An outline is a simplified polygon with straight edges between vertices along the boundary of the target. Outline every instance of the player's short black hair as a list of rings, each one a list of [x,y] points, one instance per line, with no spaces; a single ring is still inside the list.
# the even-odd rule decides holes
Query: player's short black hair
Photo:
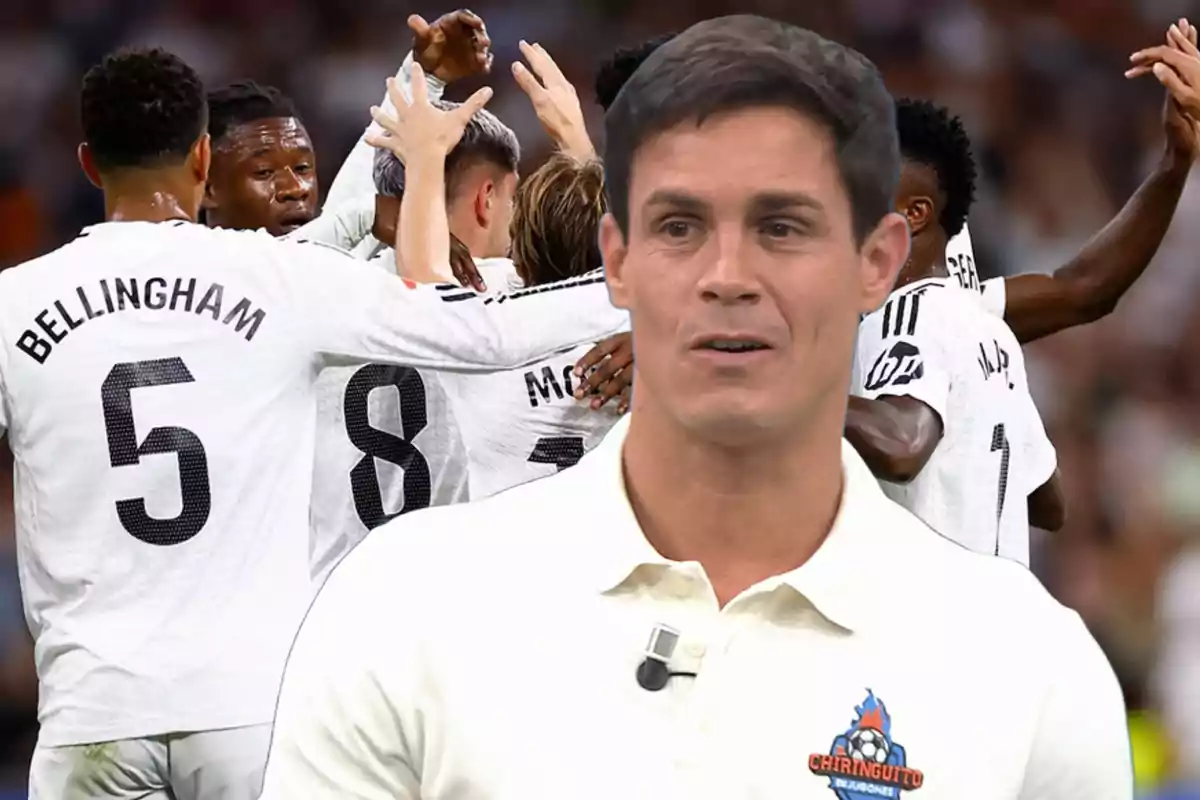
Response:
[[[679,34],[673,32],[655,37],[632,47],[622,47],[615,50],[611,56],[600,65],[594,83],[596,102],[606,111],[612,105],[621,89],[642,63],[656,50]]]
[[[208,112],[203,84],[197,73],[180,58],[160,48],[125,48],[108,55],[85,73],[81,86],[80,107],[82,131],[97,167],[103,170],[182,163],[195,143],[207,130]]]
[[[605,115],[606,144],[605,163],[608,204],[622,232],[628,232],[630,172],[635,152],[649,137],[686,121],[702,122],[713,114],[748,108],[774,106],[793,108],[825,124],[835,142],[837,164],[851,203],[854,235],[860,242],[892,208],[901,165],[895,123],[895,103],[874,64],[856,51],[800,27],[754,15],[737,15],[707,20],[694,25],[655,50],[629,79]]]
[[[902,155],[907,160],[925,165],[934,170],[945,199],[938,221],[948,237],[956,236],[965,225],[974,199],[977,171],[970,140],[961,119],[946,108],[924,100],[901,98],[897,101],[896,121]]]
[[[277,88],[261,85],[252,80],[239,80],[211,92],[208,96],[209,114],[209,132],[214,142],[218,141],[236,126],[265,119],[280,118],[295,118],[299,120],[300,116],[292,100]]]

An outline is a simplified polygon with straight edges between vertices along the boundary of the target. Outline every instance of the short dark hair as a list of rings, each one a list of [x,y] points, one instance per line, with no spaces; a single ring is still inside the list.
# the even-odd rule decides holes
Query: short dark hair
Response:
[[[619,48],[605,61],[599,67],[594,84],[597,103],[606,111],[610,108],[623,86],[640,66],[652,53],[678,35],[676,31],[655,37],[633,46]]]
[[[106,170],[183,163],[195,142],[207,131],[208,115],[204,87],[197,73],[180,58],[160,48],[126,48],[107,55],[86,73],[82,81],[80,108],[82,131],[97,167]]]
[[[599,225],[605,212],[603,168],[598,161],[581,162],[557,151],[535,171],[523,180],[516,193],[512,226],[512,261],[529,286],[539,285],[584,274],[603,267],[599,244]]]
[[[209,132],[214,142],[220,141],[231,129],[240,125],[265,119],[282,118],[301,118],[292,100],[277,88],[261,85],[251,80],[239,80],[211,92],[208,96],[209,114]]]
[[[516,172],[520,161],[520,147],[515,133],[486,109],[480,109],[469,121],[460,140],[446,157],[445,176],[447,200],[453,197],[463,173],[469,166],[482,161],[507,171]],[[405,185],[405,166],[391,150],[380,149],[375,152],[373,167],[373,178],[377,194],[392,197],[402,197]],[[433,103],[438,108],[449,111],[461,104],[440,100]]]
[[[896,121],[902,155],[907,160],[933,168],[945,199],[938,221],[948,237],[956,236],[965,226],[974,198],[977,170],[969,138],[961,119],[946,108],[924,100],[902,98],[897,101]]]
[[[874,64],[857,52],[802,28],[754,15],[737,15],[707,20],[693,26],[654,51],[624,86],[605,116],[606,143],[605,164],[609,207],[623,232],[628,230],[630,169],[636,149],[651,136],[691,119],[699,124],[714,114],[761,106],[787,106],[812,116],[828,128],[835,143],[838,167],[851,203],[854,235],[860,242],[893,207],[901,162],[895,124],[895,104]]]

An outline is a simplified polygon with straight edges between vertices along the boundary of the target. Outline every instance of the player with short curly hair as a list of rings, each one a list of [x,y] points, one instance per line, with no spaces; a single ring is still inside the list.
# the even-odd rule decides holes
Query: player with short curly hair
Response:
[[[936,187],[936,220],[947,239],[957,235],[965,225],[974,199],[977,170],[969,137],[961,120],[947,109],[925,100],[902,98],[897,101],[896,120],[901,150],[905,163],[897,196],[897,209],[904,211],[905,201],[915,188],[912,184],[922,177],[918,173],[927,169],[926,178],[932,178],[933,187],[927,185],[922,188]]]
[[[203,85],[195,72],[176,56],[162,49],[126,48],[109,55],[86,73],[82,84],[80,111],[84,142],[80,149],[80,157],[89,175],[99,186],[100,176],[112,176],[127,169],[165,166],[181,166],[191,157],[207,159],[207,142],[200,142],[208,126],[208,111]]]

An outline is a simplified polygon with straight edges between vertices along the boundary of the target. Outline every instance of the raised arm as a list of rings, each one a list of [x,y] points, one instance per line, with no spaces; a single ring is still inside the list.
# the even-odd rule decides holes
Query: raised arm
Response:
[[[1165,149],[1154,171],[1138,189],[1115,218],[1096,234],[1070,262],[1049,275],[1029,274],[1007,278],[1005,318],[1020,342],[1027,343],[1070,327],[1091,323],[1109,314],[1153,259],[1170,225],[1200,145],[1195,121],[1170,91],[1163,108],[1163,123],[1166,136]],[[1175,26],[1168,36],[1168,47],[1153,50],[1171,52],[1183,57],[1182,48],[1189,47],[1194,51],[1195,29],[1188,26],[1186,34]],[[1195,78],[1200,83],[1200,59],[1187,55],[1196,64]]]
[[[486,372],[517,368],[586,342],[592,342],[629,328],[628,314],[612,306],[601,271],[511,294],[482,295],[454,285],[422,285],[409,282],[324,245],[272,242],[280,247],[277,279],[291,291],[300,320],[297,335],[308,339],[310,349],[327,365],[379,362],[459,372]]]
[[[413,47],[394,78],[403,96],[412,99],[413,65],[420,64],[424,71],[424,84],[431,100],[440,100],[448,84],[468,76],[489,73],[492,63],[491,42],[482,19],[468,10],[462,9],[439,16],[431,25],[418,15],[411,15],[406,22],[413,34]],[[351,200],[374,194],[372,175],[373,149],[361,139],[343,164],[327,193],[326,206],[333,207]],[[390,98],[386,94],[380,104],[387,113],[394,114],[395,109]],[[364,136],[382,131],[373,121],[364,132]]]

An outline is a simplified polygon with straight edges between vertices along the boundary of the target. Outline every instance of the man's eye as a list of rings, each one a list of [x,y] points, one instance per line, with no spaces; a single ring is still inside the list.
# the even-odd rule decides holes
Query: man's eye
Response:
[[[692,231],[692,225],[688,221],[677,219],[671,219],[664,222],[661,227],[662,232],[670,238],[686,238]]]
[[[306,174],[312,171],[311,165],[305,164],[300,164],[295,167],[294,171],[299,174]]]
[[[253,171],[252,176],[256,179],[262,180],[270,178],[273,174],[273,170],[267,169],[261,169]]]
[[[760,226],[760,232],[769,237],[780,239],[798,235],[802,232],[794,222],[783,220],[766,220]]]

